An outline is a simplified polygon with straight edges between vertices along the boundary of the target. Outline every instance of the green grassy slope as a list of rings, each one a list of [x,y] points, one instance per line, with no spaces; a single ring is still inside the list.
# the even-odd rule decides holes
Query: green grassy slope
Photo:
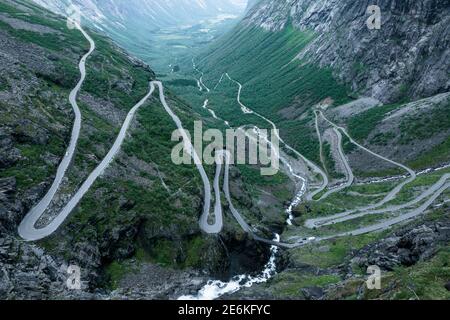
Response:
[[[311,125],[312,114],[311,107],[327,98],[331,98],[336,106],[349,100],[347,87],[334,81],[331,69],[323,68],[294,59],[298,54],[316,36],[311,32],[301,32],[290,26],[279,32],[269,32],[259,28],[237,27],[217,41],[207,50],[195,58],[198,68],[205,73],[203,80],[208,87],[213,88],[223,73],[228,73],[234,79],[242,83],[243,87],[241,101],[247,106],[274,121],[279,127],[283,138],[307,156],[317,162],[320,158],[314,129]],[[221,117],[231,122],[234,127],[251,123],[270,130],[270,125],[255,116],[249,115],[243,116],[236,101],[238,87],[225,77],[219,87],[208,95],[211,107]],[[201,107],[205,92],[201,93],[192,86],[180,86],[177,82],[171,87],[176,93],[196,105]],[[177,75],[184,79],[200,78],[200,74],[193,72]],[[192,69],[191,61],[186,61],[181,70]],[[173,75],[167,78],[169,84],[173,83]]]
[[[199,68],[205,72],[205,79],[215,79],[226,71],[235,79],[243,84],[248,89],[243,91],[242,102],[250,104],[254,110],[274,115],[281,109],[287,106],[295,100],[303,107],[307,107],[331,96],[337,105],[347,100],[347,89],[335,82],[329,69],[322,69],[310,64],[306,64],[302,61],[294,59],[298,54],[315,36],[312,32],[303,32],[295,30],[291,25],[279,32],[271,32],[258,28],[246,28],[233,31],[217,42],[204,54],[197,58]]]

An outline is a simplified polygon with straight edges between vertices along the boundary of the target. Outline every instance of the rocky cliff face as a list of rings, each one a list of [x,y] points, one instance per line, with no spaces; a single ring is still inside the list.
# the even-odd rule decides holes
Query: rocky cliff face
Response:
[[[322,67],[331,65],[336,76],[350,85],[357,92],[374,97],[384,102],[396,101],[406,97],[415,99],[429,96],[450,90],[450,81],[448,76],[450,69],[450,5],[449,1],[431,0],[416,1],[384,0],[376,1],[381,10],[381,30],[370,30],[365,23],[370,16],[367,12],[368,6],[374,4],[368,0],[346,0],[342,1],[332,0],[292,0],[286,1],[262,0],[248,14],[244,21],[246,26],[257,26],[273,32],[279,31],[289,24],[300,30],[314,32],[316,37],[306,48],[299,53],[297,58],[316,63]]]

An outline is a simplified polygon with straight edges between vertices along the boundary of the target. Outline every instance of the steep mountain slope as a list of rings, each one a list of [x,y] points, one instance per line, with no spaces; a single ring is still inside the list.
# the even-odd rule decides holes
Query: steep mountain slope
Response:
[[[2,72],[0,93],[0,297],[11,299],[65,298],[72,297],[97,298],[110,297],[110,289],[119,287],[122,276],[131,270],[150,269],[161,286],[149,286],[146,290],[134,286],[115,293],[122,299],[131,290],[142,297],[176,297],[199,287],[205,279],[197,270],[221,275],[255,269],[255,265],[264,264],[269,249],[248,239],[229,219],[221,238],[204,235],[199,229],[198,220],[202,205],[202,185],[195,166],[176,166],[171,159],[171,152],[176,143],[170,140],[175,124],[162,107],[156,96],[149,100],[137,114],[120,154],[93,186],[61,228],[52,236],[37,243],[25,243],[18,238],[17,227],[24,216],[45,194],[66,151],[74,116],[67,97],[80,78],[78,64],[90,45],[79,31],[66,29],[66,20],[25,0],[7,0],[0,4],[0,63]],[[148,93],[149,81],[156,77],[149,67],[121,50],[110,39],[90,29],[86,29],[96,43],[96,49],[86,61],[87,76],[78,98],[82,116],[81,132],[75,157],[54,200],[38,225],[42,226],[56,215],[110,149],[129,110]],[[165,98],[188,129],[192,129],[193,121],[202,118],[169,91]],[[68,264],[79,264],[86,285],[81,292],[69,291],[65,285]],[[237,194],[248,209],[247,215],[260,218],[261,214],[238,179],[232,187],[232,193]],[[254,253],[249,256],[240,253],[247,250]],[[210,175],[213,168],[206,168]]]
[[[340,79],[351,84],[353,90],[365,95],[370,95],[384,102],[393,102],[405,96],[415,99],[450,90],[448,74],[450,66],[450,55],[449,2],[434,0],[420,1],[398,1],[386,0],[376,2],[381,9],[382,25],[381,30],[370,30],[364,25],[369,16],[366,12],[371,1],[308,1],[300,0],[283,2],[266,0],[261,2],[244,20],[245,26],[258,26],[270,31],[280,31],[288,24],[292,24],[297,30],[314,32],[318,35],[308,46],[298,53],[296,59],[316,63],[321,67],[330,66],[336,70],[334,74]]]

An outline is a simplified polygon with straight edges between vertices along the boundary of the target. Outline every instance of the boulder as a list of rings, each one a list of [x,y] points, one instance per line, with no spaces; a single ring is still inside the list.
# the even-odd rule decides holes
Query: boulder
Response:
[[[405,227],[396,232],[393,236],[369,245],[356,252],[351,261],[361,267],[366,268],[371,265],[376,265],[385,270],[391,271],[398,266],[410,266],[414,265],[418,262],[428,260],[435,254],[437,249],[442,245],[448,244],[450,240],[450,234],[449,230],[450,224],[450,220],[446,220],[439,222],[430,222],[424,225],[418,226],[411,229],[411,227]]]
[[[301,289],[301,293],[302,293],[306,300],[319,300],[324,296],[324,292],[322,288],[318,287],[307,287]]]

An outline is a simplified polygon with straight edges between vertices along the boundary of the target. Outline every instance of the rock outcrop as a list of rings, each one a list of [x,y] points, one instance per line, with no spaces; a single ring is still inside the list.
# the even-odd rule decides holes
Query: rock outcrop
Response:
[[[423,225],[412,228],[405,227],[387,238],[375,243],[369,245],[357,252],[351,262],[365,269],[371,265],[375,265],[384,270],[392,271],[395,267],[402,266],[410,267],[420,261],[426,261],[435,255],[436,251],[442,246],[447,245],[450,241],[450,220],[444,220],[436,223],[427,223]]]

